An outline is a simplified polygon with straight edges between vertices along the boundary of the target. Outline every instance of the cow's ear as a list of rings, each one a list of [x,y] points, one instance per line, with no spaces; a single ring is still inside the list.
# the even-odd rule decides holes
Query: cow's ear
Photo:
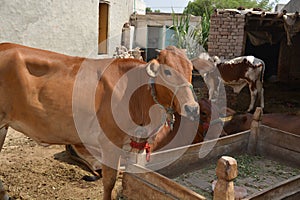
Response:
[[[154,78],[155,77],[157,76],[160,65],[157,60],[154,59],[152,60],[146,64],[146,71],[149,76]]]

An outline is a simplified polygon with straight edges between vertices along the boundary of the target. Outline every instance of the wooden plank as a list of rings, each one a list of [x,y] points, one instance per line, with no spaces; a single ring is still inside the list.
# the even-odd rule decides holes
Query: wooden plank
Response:
[[[300,136],[286,132],[273,128],[265,126],[261,126],[260,129],[260,133],[258,137],[257,148],[257,154],[280,162],[284,162],[291,165],[298,167],[300,166],[300,145],[299,147],[300,140]]]
[[[257,107],[254,114],[253,115],[253,119],[251,123],[250,130],[250,134],[248,142],[247,151],[247,153],[251,155],[255,155],[256,154],[257,144],[257,140],[260,130],[261,121],[262,115],[262,108],[258,107]]]
[[[122,184],[123,190],[123,194],[126,198],[127,199],[131,200],[132,199],[147,199],[154,200],[158,199],[169,200],[175,199],[166,194],[158,188],[154,187],[150,184],[143,180],[138,178],[132,174],[128,173],[124,173],[123,176]]]
[[[300,175],[298,175],[287,180],[270,187],[258,193],[253,194],[244,199],[245,200],[257,200],[274,199],[274,200],[278,199],[282,199],[287,198],[291,196],[296,195],[300,192]]]
[[[300,136],[287,132],[277,129],[262,125],[260,128],[260,133],[257,140],[262,141],[265,143],[269,143],[286,149],[290,149],[291,151],[300,152],[300,144],[299,146],[300,140]]]
[[[297,152],[271,144],[263,142],[258,142],[257,156],[258,155],[263,156],[272,160],[276,160],[276,161],[290,165],[297,167],[300,167],[300,152]]]
[[[201,200],[206,198],[165,177],[155,172],[153,172],[136,165],[129,166],[131,171],[136,171],[140,172],[144,171],[144,173],[129,173],[125,172],[123,178],[123,194],[131,199],[182,199]]]
[[[215,140],[209,141],[195,145],[188,146],[185,149],[181,148],[174,149],[171,151],[163,151],[156,154],[152,156],[153,161],[160,162],[173,161],[163,168],[159,169],[158,172],[168,177],[175,177],[182,173],[191,171],[205,166],[210,163],[215,162],[223,155],[233,156],[241,154],[246,152],[248,139],[250,131],[248,131],[235,135],[229,136]],[[186,152],[176,152],[178,153],[182,153],[181,157],[176,157],[177,154],[172,151],[180,151],[178,150]],[[148,165],[145,166],[149,169]]]

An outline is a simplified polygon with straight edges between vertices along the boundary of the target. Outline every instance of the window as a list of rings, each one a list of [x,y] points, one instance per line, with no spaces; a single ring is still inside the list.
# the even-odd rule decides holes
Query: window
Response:
[[[167,26],[154,26],[148,25],[147,28],[147,48],[146,53],[147,61],[148,61],[156,57],[158,53],[156,50],[159,49],[163,49],[168,46],[171,45],[175,45],[175,47],[177,43],[174,37],[175,31],[171,28]]]
[[[163,41],[164,38],[163,33],[163,26],[152,26],[148,25],[147,28],[147,45],[146,56],[146,60],[148,61],[154,58],[156,58],[157,54],[157,49],[162,49],[163,47],[164,42]]]
[[[163,47],[163,26],[148,26],[147,35],[148,33],[147,46],[149,48],[162,49]]]
[[[177,42],[175,36],[175,30],[173,28],[169,27],[166,28],[165,41],[165,47],[172,45],[175,46],[177,45]]]

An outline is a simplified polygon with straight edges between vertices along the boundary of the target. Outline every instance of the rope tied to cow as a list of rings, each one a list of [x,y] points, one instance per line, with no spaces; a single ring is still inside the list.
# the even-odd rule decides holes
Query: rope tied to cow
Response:
[[[154,79],[151,78],[149,81],[149,83],[151,90],[151,94],[154,102],[158,105],[163,109],[166,110],[166,116],[162,118],[162,124],[166,124],[165,123],[171,128],[172,131],[173,127],[174,122],[175,124],[174,110],[171,106],[173,105],[174,99],[176,95],[178,89],[177,87],[172,98],[170,105],[170,107],[165,107],[158,101],[156,92],[155,87],[155,83]]]
[[[131,140],[130,144],[131,148],[138,149],[139,151],[146,150],[146,159],[148,163],[150,160],[150,146],[148,142],[147,141],[139,142],[136,141],[132,139],[129,140]]]
[[[166,125],[169,126],[171,131],[173,130],[174,125],[175,121],[174,110],[171,108],[166,108],[167,116],[166,121]]]

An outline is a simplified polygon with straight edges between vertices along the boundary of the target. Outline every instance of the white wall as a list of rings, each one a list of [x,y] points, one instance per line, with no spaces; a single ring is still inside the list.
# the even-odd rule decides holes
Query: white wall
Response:
[[[54,51],[71,55],[93,57],[97,57],[98,30],[99,10],[99,0],[27,0],[23,1],[17,0],[1,0],[0,7],[0,42],[12,42],[30,46]],[[136,2],[136,10],[141,10],[145,5],[142,0],[110,0],[109,17],[109,47],[108,45],[109,57],[113,54],[115,48],[121,44],[121,35],[123,24],[129,21],[129,16],[134,12],[134,2]]]
[[[85,56],[89,55],[91,51],[97,47],[98,35],[98,0],[28,0],[24,1],[14,0],[1,0],[0,13],[0,42],[12,42],[50,50],[72,55],[78,55]]]

